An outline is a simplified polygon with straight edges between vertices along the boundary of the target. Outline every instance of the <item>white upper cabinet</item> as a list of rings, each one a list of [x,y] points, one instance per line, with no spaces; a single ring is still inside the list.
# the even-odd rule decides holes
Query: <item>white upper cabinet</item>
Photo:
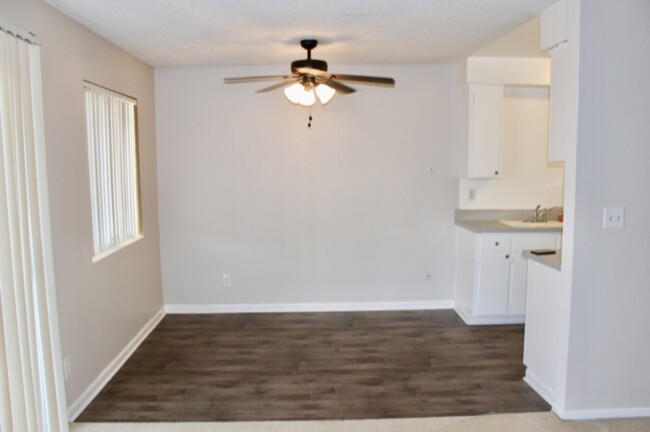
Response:
[[[540,45],[542,50],[549,50],[558,45],[568,40],[568,25],[567,4],[566,0],[561,0],[556,3],[543,12],[541,16],[541,24]]]
[[[504,91],[504,85],[467,84],[461,87],[462,142],[461,175],[467,178],[499,178],[501,174],[502,120],[502,114]]]
[[[567,110],[568,96],[568,43],[565,42],[555,47],[551,50],[551,78],[550,97],[549,120],[548,155],[549,162],[561,162],[567,160],[565,156],[568,138],[567,123],[568,114]]]
[[[562,0],[552,6],[541,15],[541,49],[550,50],[551,58],[551,76],[549,122],[548,160],[552,162],[564,162],[568,138],[567,123],[568,114],[567,110],[568,98],[568,32],[567,9],[566,1]]]

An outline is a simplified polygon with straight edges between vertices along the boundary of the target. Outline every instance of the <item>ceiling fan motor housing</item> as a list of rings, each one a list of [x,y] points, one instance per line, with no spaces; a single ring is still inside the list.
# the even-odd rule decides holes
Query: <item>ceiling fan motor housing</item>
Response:
[[[315,59],[304,59],[291,62],[291,71],[294,73],[303,73],[307,70],[315,70],[325,72],[328,70],[327,63],[326,61]]]
[[[314,39],[303,39],[300,43],[303,48],[307,51],[307,59],[294,61],[291,65],[292,73],[314,75],[319,72],[327,72],[327,64],[325,61],[311,58],[311,52],[318,45],[318,41]]]

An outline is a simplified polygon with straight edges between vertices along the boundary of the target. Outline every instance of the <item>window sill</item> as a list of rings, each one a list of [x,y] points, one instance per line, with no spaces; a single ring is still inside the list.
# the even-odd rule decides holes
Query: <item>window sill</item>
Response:
[[[143,238],[145,236],[141,234],[133,238],[123,242],[118,245],[104,251],[92,257],[92,263],[96,263],[103,259],[124,248],[125,248]]]

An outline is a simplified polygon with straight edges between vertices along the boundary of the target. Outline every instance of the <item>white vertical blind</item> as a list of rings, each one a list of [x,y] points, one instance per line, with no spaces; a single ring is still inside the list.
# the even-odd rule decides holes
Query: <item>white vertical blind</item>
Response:
[[[88,83],[84,83],[85,92],[87,134],[89,161],[94,240],[94,252],[97,257],[141,236],[138,184],[136,126],[136,100],[127,97]]]
[[[0,349],[0,429],[4,431],[67,431],[68,427],[65,411],[65,399],[61,363],[49,220],[40,79],[40,49],[11,34],[0,31],[0,212]]]

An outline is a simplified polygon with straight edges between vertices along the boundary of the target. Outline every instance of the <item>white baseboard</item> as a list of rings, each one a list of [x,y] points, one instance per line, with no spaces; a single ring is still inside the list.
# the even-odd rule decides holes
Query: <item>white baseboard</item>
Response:
[[[552,406],[552,410],[560,418],[564,420],[585,420],[606,419],[623,418],[650,417],[650,407],[632,408],[624,408],[614,409],[610,408],[600,409],[578,410],[565,410],[557,406],[554,402],[554,391],[545,384],[527,368],[524,381],[534,390],[547,402]]]
[[[530,371],[530,368],[527,368],[524,378],[523,378],[526,383],[536,392],[549,404],[553,407],[554,401],[553,395],[554,395],[553,390],[540,380],[535,374]]]
[[[467,325],[500,325],[521,324],[525,324],[525,315],[516,315],[512,316],[508,315],[498,316],[473,316],[465,311],[464,308],[456,307],[454,309],[456,312]]]
[[[471,315],[466,312],[464,308],[460,307],[460,306],[455,304],[454,309],[457,314],[465,323],[469,325],[469,321],[471,320]]]
[[[203,305],[181,304],[168,304],[165,308],[168,314],[196,314],[219,313],[266,313],[289,312],[335,312],[358,311],[384,311],[407,310],[422,310],[453,309],[454,305],[453,299],[436,301],[392,302],[322,303],[255,304],[209,304]]]
[[[627,418],[635,418],[650,417],[650,407],[630,408],[617,408],[594,409],[586,410],[564,410],[557,407],[553,406],[552,410],[563,420],[585,420],[604,419]]]
[[[115,358],[106,367],[93,382],[83,393],[83,394],[68,407],[68,418],[70,422],[74,421],[92,401],[129,358],[138,347],[165,316],[165,308],[163,307],[154,315]]]

